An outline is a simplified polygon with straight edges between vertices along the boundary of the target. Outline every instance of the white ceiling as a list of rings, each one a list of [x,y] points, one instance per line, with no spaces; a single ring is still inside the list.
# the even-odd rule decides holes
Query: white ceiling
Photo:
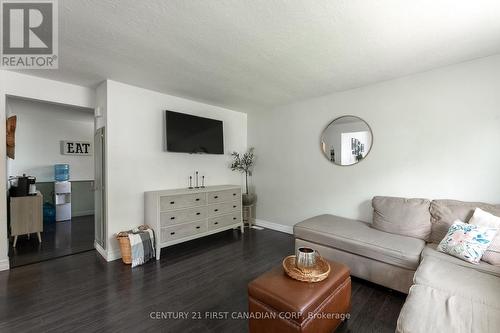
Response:
[[[30,74],[91,86],[107,78],[171,94],[247,112],[252,110],[272,107],[311,97],[319,96],[493,54],[500,53],[500,0],[218,0],[59,0],[60,48],[60,70],[30,70]]]

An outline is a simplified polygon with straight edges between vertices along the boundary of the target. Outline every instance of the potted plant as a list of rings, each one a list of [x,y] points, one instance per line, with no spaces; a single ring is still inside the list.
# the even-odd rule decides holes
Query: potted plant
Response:
[[[243,205],[250,205],[254,203],[256,199],[256,195],[249,193],[248,184],[248,177],[252,175],[252,170],[254,163],[255,156],[253,147],[251,147],[243,154],[236,152],[231,153],[233,160],[230,167],[232,171],[238,171],[245,174],[245,192],[242,199]]]

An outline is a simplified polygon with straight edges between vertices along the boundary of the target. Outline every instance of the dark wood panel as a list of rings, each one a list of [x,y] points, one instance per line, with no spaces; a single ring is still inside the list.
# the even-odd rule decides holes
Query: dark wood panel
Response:
[[[280,263],[283,257],[293,252],[293,239],[290,235],[268,230],[248,230],[244,235],[232,230],[163,249],[161,262],[152,262],[132,270],[118,261],[107,263],[93,251],[17,268],[7,272],[0,272],[0,332],[9,332],[219,332],[247,332],[246,320],[230,319],[225,320],[209,319],[150,319],[150,313],[154,311],[175,312],[180,311],[195,312],[243,312],[247,310],[247,285],[249,281]],[[394,332],[396,320],[405,296],[354,278],[353,283],[353,317],[339,328],[338,332]]]

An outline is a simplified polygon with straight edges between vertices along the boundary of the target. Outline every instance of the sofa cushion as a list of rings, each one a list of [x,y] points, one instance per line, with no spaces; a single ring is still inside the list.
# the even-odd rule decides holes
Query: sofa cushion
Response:
[[[372,205],[374,210],[373,215],[373,222],[372,227],[379,230],[395,234],[417,238],[424,240],[428,239],[431,233],[430,210],[430,200],[413,198],[413,199],[377,196],[372,199]]]
[[[295,237],[311,242],[327,246],[373,259],[400,267],[411,269],[416,269],[419,263],[420,255],[425,245],[424,241],[420,239],[388,233],[371,228],[369,224],[364,222],[340,217],[332,215],[321,215],[306,220],[295,225],[294,230]]]
[[[396,332],[401,333],[457,332],[482,333],[496,333],[500,324],[500,309],[466,298],[461,297],[442,290],[438,290],[428,286],[420,285],[413,285],[410,289],[409,294],[401,311],[398,319]]]
[[[500,229],[500,217],[494,215],[484,211],[480,208],[476,208],[472,217],[469,222],[471,224],[484,227],[488,227]],[[482,260],[487,262],[493,265],[500,266],[500,233],[499,231],[493,240],[488,247],[486,251],[482,256]]]
[[[425,256],[417,270],[414,276],[414,280],[415,284],[424,285],[481,303],[500,309],[500,278],[491,274],[487,274],[471,268],[455,264],[445,260],[441,260],[432,256]]]
[[[494,239],[486,251],[483,255],[482,260],[498,267],[500,267],[500,233],[499,231]]]
[[[486,262],[482,261],[478,264],[472,264],[444,253],[437,251],[437,244],[427,244],[422,253],[422,260],[429,256],[437,259],[446,261],[453,264],[464,267],[473,269],[483,273],[490,274],[495,276],[500,277],[500,267],[492,265]]]
[[[429,241],[433,243],[438,243],[443,239],[452,223],[458,219],[467,223],[473,214],[474,210],[478,207],[496,216],[500,216],[500,205],[494,205],[477,202],[465,202],[453,200],[433,200],[430,205],[431,221],[431,235]]]

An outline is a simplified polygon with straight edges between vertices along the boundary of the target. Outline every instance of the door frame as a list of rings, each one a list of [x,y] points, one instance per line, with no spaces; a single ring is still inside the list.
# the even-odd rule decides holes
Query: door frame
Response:
[[[95,216],[94,214],[95,232],[94,243],[96,250],[106,252],[107,244],[107,231],[106,206],[107,204],[106,197],[106,129],[105,126],[95,129],[94,140],[94,204]],[[98,228],[100,228],[101,234],[101,243],[98,239]],[[100,198],[98,193],[98,192],[100,192]],[[98,139],[100,135],[100,141]]]

